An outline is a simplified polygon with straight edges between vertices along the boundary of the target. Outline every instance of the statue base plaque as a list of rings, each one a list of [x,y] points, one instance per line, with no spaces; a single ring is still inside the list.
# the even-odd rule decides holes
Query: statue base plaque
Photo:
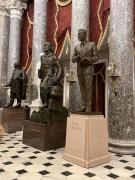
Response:
[[[5,132],[10,133],[15,133],[17,131],[21,131],[24,125],[24,120],[28,118],[26,118],[27,116],[25,109],[21,108],[4,108],[2,112],[2,121],[1,123],[3,127],[5,130]]]
[[[87,115],[71,114],[67,121],[67,127],[66,144],[64,156],[64,159],[71,162],[83,167],[88,168],[96,166],[105,163],[109,162],[111,158],[110,154],[108,152],[108,137],[107,124],[107,120],[102,116],[104,115]]]

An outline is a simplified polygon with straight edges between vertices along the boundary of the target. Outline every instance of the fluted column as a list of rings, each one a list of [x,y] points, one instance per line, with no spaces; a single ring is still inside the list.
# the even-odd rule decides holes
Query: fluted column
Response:
[[[82,28],[87,29],[88,35],[89,33],[89,8],[90,10],[89,0],[72,0],[72,18],[71,35],[71,59],[74,49],[75,45],[77,45],[79,43],[78,38],[78,29]],[[72,112],[75,111],[77,111],[81,109],[81,98],[78,81],[77,78],[77,68],[76,64],[73,64],[70,60],[70,71],[73,71],[75,77],[76,83],[71,84],[70,89],[70,107]]]
[[[43,53],[43,48],[46,36],[46,26],[47,8],[47,4],[48,0],[34,0],[34,19],[33,36],[33,40],[32,57],[32,65],[31,74],[32,82],[35,88],[33,89],[36,90],[37,90],[38,96],[36,100],[32,102],[32,106],[40,106],[41,102],[40,97],[40,79],[38,77],[38,70],[40,67],[40,62],[41,56],[40,58],[42,51]]]
[[[133,36],[134,32],[133,23],[133,0],[128,1],[126,0],[111,0],[110,25],[110,34],[109,38],[110,44],[110,63],[114,63],[118,68],[118,74],[121,76],[116,85],[117,94],[115,96],[110,83],[109,96],[109,138],[110,150],[114,152],[129,154],[135,153],[135,116],[134,118],[135,112],[135,105],[134,100],[135,102],[134,91],[134,60],[133,55],[134,51]]]
[[[11,76],[13,69],[14,62],[19,62],[20,60],[20,44],[21,32],[21,28],[22,14],[24,10],[25,9],[27,8],[27,4],[22,2],[21,0],[15,1],[17,0],[12,0],[9,4],[8,2],[7,8],[10,12],[10,27],[9,40],[9,44],[8,61],[8,79],[12,77]]]

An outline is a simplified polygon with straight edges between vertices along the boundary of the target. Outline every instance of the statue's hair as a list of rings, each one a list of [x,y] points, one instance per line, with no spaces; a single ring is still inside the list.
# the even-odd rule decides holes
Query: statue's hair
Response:
[[[52,44],[51,43],[46,41],[44,44],[44,45],[47,44],[49,45],[51,53],[52,52],[54,52],[54,48]]]
[[[85,29],[79,29],[78,32],[80,32],[80,31],[84,33],[86,36],[87,34],[87,30]]]
[[[15,62],[14,65],[15,65],[20,68],[21,68],[21,66],[20,62]]]

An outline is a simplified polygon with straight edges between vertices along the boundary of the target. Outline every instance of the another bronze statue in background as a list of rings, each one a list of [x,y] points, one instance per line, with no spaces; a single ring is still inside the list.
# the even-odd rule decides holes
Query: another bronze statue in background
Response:
[[[63,70],[60,65],[60,64],[57,60],[56,56],[54,54],[53,48],[50,42],[46,42],[44,46],[44,53],[42,57],[41,58],[41,67],[39,70],[39,78],[41,79],[40,92],[41,99],[44,107],[47,108],[52,108],[51,106],[55,105],[52,103],[51,103],[53,98],[59,96],[63,97],[62,96],[62,93],[63,89],[61,81],[63,78]]]
[[[77,72],[80,89],[83,103],[82,107],[82,111],[85,112],[91,112],[92,110],[92,84],[93,78],[94,68],[93,64],[97,61],[96,48],[96,44],[93,42],[89,42],[85,39],[87,39],[87,31],[84,29],[79,29],[78,32],[78,40],[82,42],[81,43],[75,47],[74,52],[72,59],[73,64],[74,63],[77,63]]]
[[[15,99],[17,99],[17,105],[13,107],[15,108],[17,108],[21,107],[21,100],[24,100],[26,97],[26,90],[27,80],[27,76],[24,70],[24,69],[21,68],[20,63],[16,62],[18,63],[14,63],[14,70],[12,74],[12,76],[9,82],[5,87],[11,87],[10,98],[10,103],[4,106],[7,107],[12,107]]]

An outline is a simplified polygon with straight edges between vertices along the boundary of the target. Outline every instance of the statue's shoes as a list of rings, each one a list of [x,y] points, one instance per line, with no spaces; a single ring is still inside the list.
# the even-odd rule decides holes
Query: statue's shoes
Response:
[[[20,108],[21,107],[21,103],[16,104],[18,105],[13,106],[13,108]]]
[[[49,106],[47,105],[49,104],[45,103],[42,105],[46,108]]]
[[[86,112],[86,108],[82,108],[81,111],[82,112]]]
[[[14,104],[10,104],[10,103],[4,106],[6,108],[12,108],[12,105]]]

